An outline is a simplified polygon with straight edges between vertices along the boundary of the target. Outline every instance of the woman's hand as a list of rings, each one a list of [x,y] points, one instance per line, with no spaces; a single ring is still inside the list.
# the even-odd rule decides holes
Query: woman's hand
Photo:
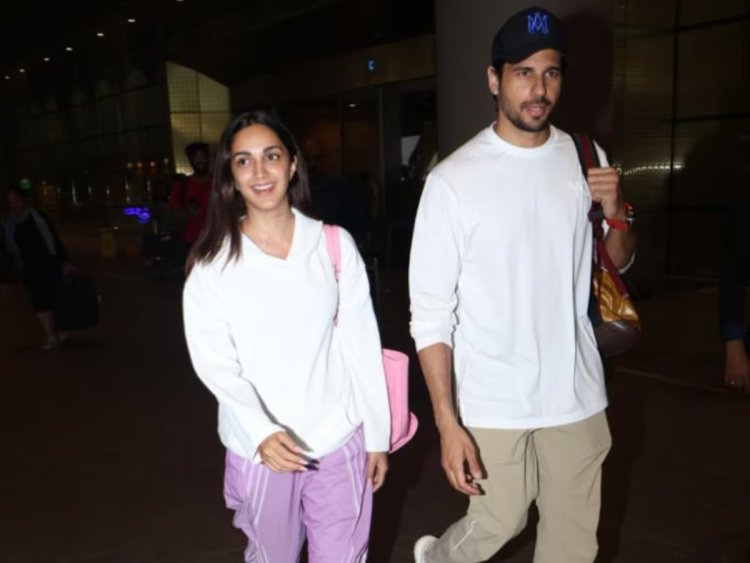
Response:
[[[367,452],[367,481],[373,486],[373,492],[375,492],[383,485],[388,468],[388,452]]]
[[[301,447],[296,443],[289,433],[283,431],[279,431],[270,435],[262,442],[258,448],[258,453],[263,463],[272,470],[278,473],[300,471],[307,471],[309,461],[302,455],[303,451]]]

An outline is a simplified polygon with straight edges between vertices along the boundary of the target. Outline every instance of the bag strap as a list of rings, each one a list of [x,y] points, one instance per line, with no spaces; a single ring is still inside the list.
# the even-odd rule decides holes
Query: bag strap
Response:
[[[335,273],[336,280],[338,281],[340,277],[341,265],[341,252],[339,231],[336,225],[323,224],[323,231],[326,238],[327,248],[333,264]]]
[[[604,242],[604,231],[603,227],[604,213],[601,204],[593,201],[589,214],[589,219],[592,224],[595,241],[595,250],[599,265],[608,271],[617,289],[623,296],[628,297],[629,293],[616,267],[610,257]],[[589,168],[599,167],[601,163],[596,146],[591,137],[585,133],[573,133],[571,136],[576,148],[581,168],[585,179]]]
[[[592,138],[587,133],[573,133],[571,136],[575,145],[581,169],[586,179],[589,168],[600,167],[601,163],[596,146]],[[603,210],[599,202],[593,202],[588,216],[592,224],[594,236],[597,240],[602,240],[604,236],[603,224],[604,216]]]
[[[573,133],[571,136],[575,144],[581,168],[585,175],[589,168],[600,166],[600,159],[594,143],[591,137],[585,133]]]

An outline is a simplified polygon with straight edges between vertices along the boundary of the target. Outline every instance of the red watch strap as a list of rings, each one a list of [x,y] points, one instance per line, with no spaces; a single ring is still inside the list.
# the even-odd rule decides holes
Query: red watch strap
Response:
[[[627,222],[613,219],[605,219],[607,224],[613,229],[618,230],[626,231],[630,228]]]

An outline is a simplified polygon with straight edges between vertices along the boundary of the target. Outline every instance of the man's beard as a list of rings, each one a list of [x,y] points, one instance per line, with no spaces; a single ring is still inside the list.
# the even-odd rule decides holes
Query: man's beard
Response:
[[[502,98],[498,98],[498,102],[500,106],[501,111],[512,124],[519,129],[526,132],[536,133],[545,130],[548,126],[548,120],[544,119],[542,122],[534,123],[530,123],[524,120],[522,113],[511,108]],[[543,96],[530,101],[522,103],[521,109],[530,104],[544,104],[549,107],[551,103],[547,98]]]

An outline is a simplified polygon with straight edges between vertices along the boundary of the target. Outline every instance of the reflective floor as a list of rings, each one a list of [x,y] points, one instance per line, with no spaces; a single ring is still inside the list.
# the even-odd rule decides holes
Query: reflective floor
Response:
[[[74,335],[64,348],[49,353],[37,350],[42,337],[21,287],[0,284],[0,382],[3,391],[0,413],[0,563],[225,563],[242,561],[244,537],[234,529],[221,497],[222,450],[215,433],[215,402],[192,373],[181,333],[180,282],[148,279],[134,261],[102,261],[82,258],[80,266],[96,275],[102,295],[102,317],[98,328]],[[647,331],[639,347],[610,367],[610,419],[615,446],[606,464],[599,561],[625,563],[709,562],[740,563],[750,562],[750,399],[724,389],[720,382],[720,351],[713,308],[715,293],[707,290],[671,294],[640,303]],[[412,402],[422,424],[414,442],[392,457],[389,481],[376,498],[370,562],[410,562],[413,540],[425,533],[438,533],[461,514],[466,500],[449,489],[439,466],[439,444],[431,421],[426,393],[417,370],[412,370]],[[407,334],[404,274],[383,275],[380,281],[382,331],[385,346],[412,350]],[[492,561],[531,562],[533,550],[533,514],[529,528]]]

